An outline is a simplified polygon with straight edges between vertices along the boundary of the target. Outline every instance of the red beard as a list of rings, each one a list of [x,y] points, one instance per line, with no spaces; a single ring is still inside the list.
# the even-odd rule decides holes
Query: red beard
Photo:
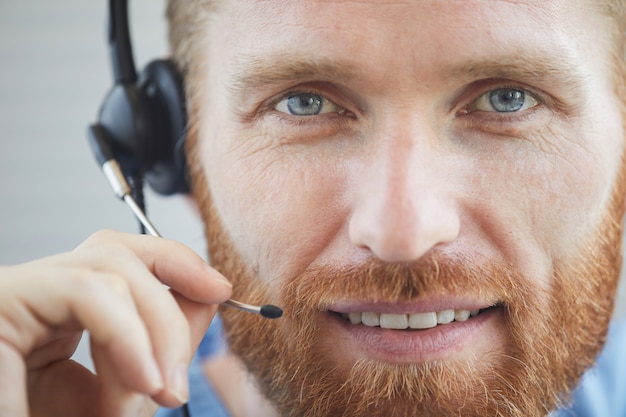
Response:
[[[315,417],[364,416],[477,416],[544,416],[567,401],[567,395],[596,357],[604,343],[612,311],[621,263],[622,180],[619,181],[602,223],[576,256],[556,262],[550,288],[543,288],[534,280],[506,265],[483,259],[461,259],[437,252],[412,265],[386,264],[375,260],[348,271],[335,269],[331,266],[308,271],[283,283],[279,294],[272,294],[262,281],[248,270],[212,208],[205,181],[196,175],[196,194],[205,218],[212,264],[234,283],[234,297],[258,304],[280,301],[286,313],[280,320],[269,320],[228,309],[222,310],[229,345],[257,380],[261,391],[271,401],[281,416]],[[425,299],[434,294],[456,294],[498,300],[507,335],[500,349],[461,361],[434,361],[421,364],[395,364],[363,359],[348,364],[335,362],[332,337],[321,325],[330,313],[325,308],[335,301],[347,298],[395,302]]]

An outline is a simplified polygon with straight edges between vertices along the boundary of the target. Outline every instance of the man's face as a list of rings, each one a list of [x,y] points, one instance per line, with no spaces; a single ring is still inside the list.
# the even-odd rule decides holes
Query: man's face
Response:
[[[610,68],[608,21],[591,6],[579,1],[501,1],[495,0],[388,2],[228,1],[211,18],[205,72],[197,83],[202,99],[195,111],[198,130],[194,142],[195,191],[204,211],[212,263],[233,281],[237,299],[284,306],[286,315],[275,322],[223,310],[231,345],[255,375],[281,414],[298,416],[379,415],[544,415],[595,358],[606,330],[619,269],[619,239],[623,199],[621,175],[624,132]]]

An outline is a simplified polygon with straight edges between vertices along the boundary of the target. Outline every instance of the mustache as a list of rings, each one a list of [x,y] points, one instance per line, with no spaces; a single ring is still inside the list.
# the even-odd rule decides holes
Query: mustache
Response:
[[[327,306],[341,300],[352,299],[393,303],[415,301],[438,295],[452,295],[475,298],[481,300],[493,300],[503,304],[531,297],[533,292],[544,292],[536,283],[524,277],[510,266],[490,259],[468,258],[433,252],[414,263],[389,263],[374,259],[370,259],[361,264],[340,268],[330,265],[310,266],[301,274],[286,284],[283,295],[285,305],[293,304],[295,309],[309,310],[310,309],[325,310]]]

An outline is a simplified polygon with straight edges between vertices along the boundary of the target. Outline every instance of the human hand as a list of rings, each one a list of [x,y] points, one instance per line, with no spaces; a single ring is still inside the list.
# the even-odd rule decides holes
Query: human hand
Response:
[[[74,251],[15,266],[0,268],[0,416],[24,417],[29,416],[94,416],[109,417],[148,415],[156,410],[156,403],[170,407],[180,406],[188,396],[187,369],[191,357],[212,319],[218,305],[231,295],[231,285],[190,249],[178,243],[159,238],[102,231],[91,236]],[[96,375],[69,359],[78,344],[83,329],[89,331]]]

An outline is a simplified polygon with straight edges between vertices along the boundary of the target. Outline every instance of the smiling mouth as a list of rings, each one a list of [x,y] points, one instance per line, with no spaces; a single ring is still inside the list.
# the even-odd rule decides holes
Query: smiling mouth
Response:
[[[364,325],[370,327],[379,327],[385,329],[405,330],[410,329],[418,330],[434,328],[440,325],[445,325],[454,322],[464,322],[485,312],[498,307],[497,305],[488,308],[477,310],[446,310],[434,312],[403,314],[368,312],[334,313],[348,321],[354,325]]]

